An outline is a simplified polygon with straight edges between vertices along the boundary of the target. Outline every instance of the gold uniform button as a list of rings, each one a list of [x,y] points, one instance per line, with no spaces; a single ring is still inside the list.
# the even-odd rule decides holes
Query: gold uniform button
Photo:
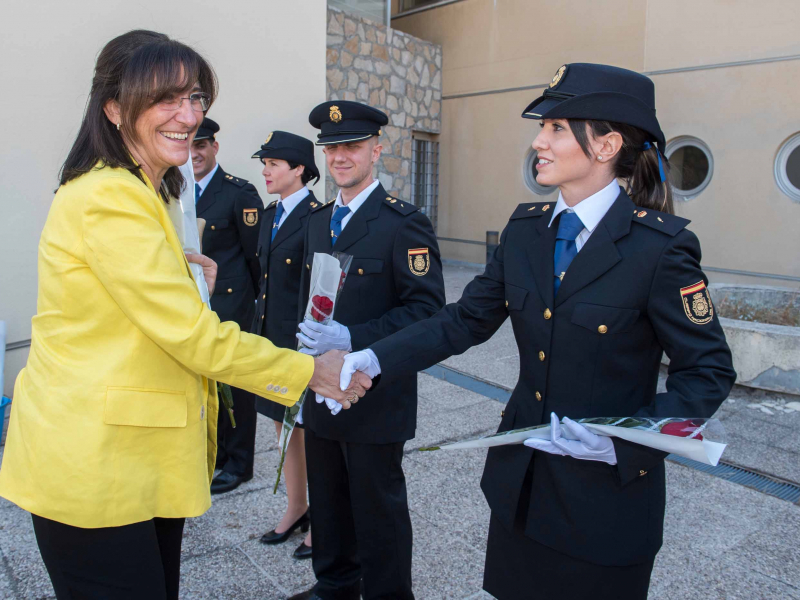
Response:
[[[549,308],[545,310],[543,314],[545,320],[549,320],[552,316],[552,313]]]
[[[292,260],[287,258],[286,260],[286,264],[289,265],[290,265],[292,261],[290,261]]]
[[[647,471],[643,470],[641,470],[640,469],[639,476],[643,476],[647,474]]]
[[[310,270],[310,265],[308,264],[306,264],[307,269]]]
[[[537,391],[535,394],[537,401],[542,401],[542,397],[541,393]]]
[[[263,321],[265,319],[265,315],[262,315],[261,318]]]
[[[227,292],[230,293],[231,293],[234,291],[230,288],[228,288]]]
[[[360,268],[358,270],[358,274],[361,275],[365,274],[364,273],[364,270]]]
[[[540,361],[544,361],[545,359],[545,353],[542,351],[540,351],[538,355]]]
[[[263,296],[262,294],[262,299],[265,299],[266,297],[265,293]]]
[[[509,305],[508,301],[506,299],[505,304],[505,306],[508,307]]]
[[[284,394],[288,393],[288,387],[284,387],[280,389],[280,393],[286,395]]]
[[[502,419],[505,415],[505,411],[503,411],[505,410],[501,411],[501,417]]]
[[[603,334],[607,333],[608,329],[606,325],[600,325],[598,328],[598,332],[601,334]]]
[[[264,278],[267,279],[268,275],[268,274],[265,273]]]
[[[213,224],[211,227],[212,230],[215,230],[215,226]]]

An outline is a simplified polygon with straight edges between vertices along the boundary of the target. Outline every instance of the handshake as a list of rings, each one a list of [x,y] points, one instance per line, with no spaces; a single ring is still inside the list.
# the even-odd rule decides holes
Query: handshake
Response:
[[[348,409],[359,401],[372,386],[372,379],[380,374],[380,368],[374,354],[368,350],[349,354],[351,347],[350,335],[347,328],[334,321],[327,326],[308,319],[299,325],[301,332],[296,335],[305,347],[300,351],[314,356],[315,368],[308,387],[316,393],[318,403],[325,402],[334,415],[342,409]]]

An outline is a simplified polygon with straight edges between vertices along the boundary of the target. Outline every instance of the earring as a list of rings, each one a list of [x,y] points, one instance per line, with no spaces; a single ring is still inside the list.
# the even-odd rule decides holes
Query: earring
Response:
[[[597,158],[597,159],[601,161],[603,160],[602,156],[598,155]]]
[[[120,123],[117,123],[116,126],[116,128],[119,132],[120,128]]]

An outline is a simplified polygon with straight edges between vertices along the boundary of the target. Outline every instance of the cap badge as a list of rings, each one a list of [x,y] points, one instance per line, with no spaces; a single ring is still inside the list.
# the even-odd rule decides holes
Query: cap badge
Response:
[[[424,276],[429,270],[430,264],[429,249],[427,248],[408,249],[408,263],[411,273],[418,276]]]
[[[561,80],[568,66],[562,65],[558,70],[554,76],[549,86],[550,88],[554,88]]]
[[[266,138],[265,142],[264,143],[265,145],[269,144],[269,143],[273,136],[273,132],[270,132]]]
[[[334,105],[330,107],[330,120],[335,123],[341,122],[343,117],[341,112],[338,106]]]

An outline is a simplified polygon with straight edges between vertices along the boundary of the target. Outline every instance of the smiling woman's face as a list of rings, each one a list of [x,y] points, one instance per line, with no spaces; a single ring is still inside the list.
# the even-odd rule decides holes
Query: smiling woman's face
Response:
[[[594,166],[591,158],[587,157],[575,138],[566,119],[548,119],[541,122],[541,130],[533,142],[531,147],[538,152],[537,177],[537,183],[548,186],[560,186],[584,179],[588,176]]]

